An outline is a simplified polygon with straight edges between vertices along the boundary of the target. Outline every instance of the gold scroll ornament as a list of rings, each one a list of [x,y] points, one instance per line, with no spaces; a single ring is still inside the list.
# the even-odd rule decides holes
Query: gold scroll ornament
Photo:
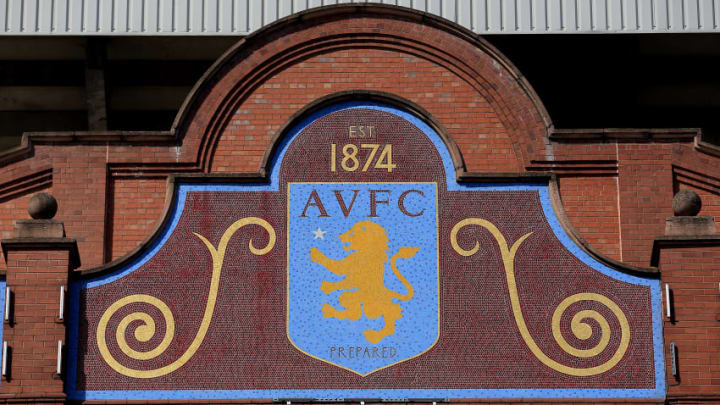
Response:
[[[138,351],[131,348],[126,342],[125,335],[128,325],[136,320],[143,323],[135,329],[134,336],[140,342],[148,342],[155,334],[155,322],[149,314],[141,312],[135,312],[126,316],[119,322],[115,336],[118,345],[125,355],[136,360],[150,360],[162,354],[170,345],[174,336],[175,325],[172,313],[166,304],[153,296],[142,294],[129,295],[113,303],[103,314],[97,328],[97,342],[99,350],[103,358],[114,370],[123,375],[135,378],[154,378],[168,374],[183,366],[196,353],[203,341],[211,322],[218,293],[220,276],[227,245],[230,239],[236,231],[247,225],[259,225],[268,232],[269,240],[264,248],[259,249],[254,246],[251,238],[249,248],[254,255],[263,255],[272,250],[276,241],[275,229],[265,220],[255,217],[246,217],[235,222],[224,232],[217,249],[206,238],[201,235],[194,233],[207,247],[212,257],[213,268],[209,293],[202,321],[194,339],[190,345],[180,357],[168,365],[156,369],[146,370],[133,369],[122,365],[114,358],[108,349],[106,341],[106,329],[111,318],[120,308],[133,303],[144,303],[155,307],[162,313],[166,327],[164,337],[158,346],[148,351]]]
[[[629,345],[630,335],[630,328],[626,317],[618,305],[603,295],[594,293],[580,293],[572,295],[563,300],[555,310],[552,319],[552,329],[554,338],[560,347],[567,353],[575,357],[584,358],[592,357],[602,353],[608,344],[611,336],[610,326],[603,315],[593,310],[584,310],[577,313],[571,320],[571,330],[578,339],[585,340],[591,337],[593,332],[591,326],[583,320],[588,319],[593,319],[600,325],[601,333],[600,341],[593,347],[588,349],[578,349],[569,345],[562,335],[560,328],[560,324],[563,314],[571,304],[582,301],[593,301],[601,303],[611,310],[618,320],[620,325],[621,333],[619,346],[611,358],[607,361],[597,366],[585,368],[580,368],[563,365],[547,356],[537,345],[528,329],[523,316],[518,294],[514,271],[514,258],[520,246],[532,233],[528,233],[521,237],[508,249],[507,241],[495,225],[485,219],[477,218],[467,218],[457,223],[451,231],[451,244],[455,251],[463,256],[471,256],[479,250],[479,245],[477,241],[472,249],[466,250],[460,247],[457,242],[457,233],[463,227],[473,225],[481,226],[490,232],[498,242],[504,265],[513,314],[518,328],[525,343],[536,357],[545,365],[561,373],[576,376],[592,376],[608,371],[622,359]]]

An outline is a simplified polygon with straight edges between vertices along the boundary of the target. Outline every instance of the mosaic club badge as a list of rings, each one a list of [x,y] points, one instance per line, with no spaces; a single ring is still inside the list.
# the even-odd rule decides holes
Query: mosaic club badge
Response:
[[[351,101],[321,109],[298,121],[280,144],[267,183],[190,183],[178,185],[176,209],[159,247],[146,250],[142,260],[125,265],[112,274],[75,283],[72,290],[74,319],[70,320],[68,385],[72,399],[261,398],[641,398],[661,398],[665,394],[659,280],[624,274],[593,260],[568,238],[553,211],[550,186],[541,181],[500,184],[458,183],[450,154],[439,135],[422,120],[394,107]],[[186,300],[190,284],[208,287],[192,295],[206,300]],[[443,295],[439,296],[439,274],[443,275]]]
[[[430,349],[437,342],[439,332],[438,281],[437,187],[435,183],[289,183],[288,189],[288,336],[296,348],[308,355],[359,374],[364,375],[420,355]]]

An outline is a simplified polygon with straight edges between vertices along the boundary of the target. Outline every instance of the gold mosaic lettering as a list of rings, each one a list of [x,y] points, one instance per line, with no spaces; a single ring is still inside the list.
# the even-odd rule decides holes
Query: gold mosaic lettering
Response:
[[[367,125],[349,125],[348,128],[348,138],[375,138],[375,126]]]
[[[349,172],[355,172],[360,166],[361,162],[358,156],[360,149],[368,151],[363,162],[361,171],[366,172],[371,168],[378,169],[384,169],[388,172],[392,172],[397,166],[393,163],[392,150],[392,144],[387,144],[383,145],[377,144],[361,144],[359,149],[355,144],[345,144],[342,148],[342,157],[340,163],[342,170]],[[337,145],[334,143],[330,145],[330,172],[337,172]],[[379,157],[375,159],[378,151],[380,151]],[[379,149],[382,145],[382,150]]]

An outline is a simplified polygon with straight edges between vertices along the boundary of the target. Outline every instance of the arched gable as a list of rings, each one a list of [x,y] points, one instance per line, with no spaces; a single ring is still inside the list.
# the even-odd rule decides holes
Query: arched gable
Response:
[[[380,90],[403,98],[422,107],[442,125],[459,148],[465,160],[465,170],[489,172],[523,172],[532,159],[550,154],[547,129],[552,123],[531,87],[517,70],[489,44],[463,28],[433,16],[403,8],[375,5],[345,5],[300,13],[278,21],[246,38],[225,54],[206,74],[186,101],[174,125],[174,129],[182,140],[182,155],[195,155],[204,172],[233,171],[257,171],[278,133],[296,111],[317,99],[341,92]]]

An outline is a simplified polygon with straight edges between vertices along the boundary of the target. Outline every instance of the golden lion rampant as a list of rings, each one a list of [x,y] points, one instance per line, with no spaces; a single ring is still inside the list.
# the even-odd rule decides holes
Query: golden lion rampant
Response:
[[[403,295],[385,287],[384,280],[385,264],[388,260],[388,235],[383,227],[369,220],[358,222],[349,230],[340,236],[344,249],[352,252],[342,259],[333,261],[315,247],[310,249],[311,260],[325,267],[334,274],[347,276],[342,280],[337,282],[322,281],[321,288],[326,295],[337,290],[355,290],[342,293],[339,297],[340,304],[347,309],[339,310],[326,303],[321,307],[324,318],[332,317],[343,320],[358,321],[361,317],[363,312],[368,319],[376,319],[383,316],[385,324],[381,330],[368,329],[364,331],[365,338],[373,344],[379,343],[383,338],[393,334],[395,330],[395,322],[402,317],[402,308],[392,300],[409,301],[414,295],[414,288],[397,269],[396,262],[398,258],[408,259],[413,257],[420,248],[401,247],[389,262],[395,275],[402,283],[407,290],[407,294]]]

